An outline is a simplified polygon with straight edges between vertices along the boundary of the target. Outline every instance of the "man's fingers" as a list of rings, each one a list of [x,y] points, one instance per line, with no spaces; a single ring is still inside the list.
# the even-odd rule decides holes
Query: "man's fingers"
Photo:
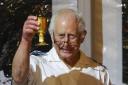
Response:
[[[38,22],[36,21],[31,20],[27,20],[25,24],[26,25],[32,25],[36,27],[34,28],[38,28],[39,26]]]
[[[37,20],[37,17],[35,16],[28,16],[28,18],[26,19],[31,20]]]
[[[26,28],[26,29],[30,29],[36,31],[38,31],[38,28],[40,28],[34,25],[28,24]]]

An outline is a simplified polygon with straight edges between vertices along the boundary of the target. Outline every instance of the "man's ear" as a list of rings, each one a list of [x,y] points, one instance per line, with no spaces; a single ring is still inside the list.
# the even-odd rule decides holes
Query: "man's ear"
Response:
[[[86,31],[85,31],[81,33],[80,38],[80,43],[84,43],[83,42],[87,33]]]
[[[54,45],[55,43],[55,38],[54,31],[52,35],[52,41]]]

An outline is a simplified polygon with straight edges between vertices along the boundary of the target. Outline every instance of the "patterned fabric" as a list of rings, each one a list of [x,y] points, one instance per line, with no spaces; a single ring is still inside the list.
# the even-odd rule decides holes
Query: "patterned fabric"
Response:
[[[2,71],[0,71],[0,85],[11,85],[12,79],[11,77],[8,78],[4,76],[4,72]]]
[[[71,68],[62,61],[57,54],[55,48],[52,48],[49,52],[39,57],[40,56],[31,55],[30,58],[30,63],[31,67],[30,74],[27,80],[28,80],[25,85],[110,85],[109,76],[109,75],[106,68],[93,61],[92,59],[88,57],[82,52],[81,52],[79,61],[77,62],[75,66]]]

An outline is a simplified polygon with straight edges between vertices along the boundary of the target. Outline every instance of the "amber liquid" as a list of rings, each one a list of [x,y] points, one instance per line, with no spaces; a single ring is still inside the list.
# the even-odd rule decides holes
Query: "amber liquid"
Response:
[[[48,45],[45,41],[45,36],[44,38],[46,31],[47,26],[46,28],[47,24],[46,17],[38,16],[38,22],[40,26],[39,27],[38,33],[39,37],[39,41],[38,45]]]

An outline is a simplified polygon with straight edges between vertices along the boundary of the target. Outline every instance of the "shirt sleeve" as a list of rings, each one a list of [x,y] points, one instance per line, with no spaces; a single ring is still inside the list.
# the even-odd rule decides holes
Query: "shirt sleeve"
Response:
[[[108,71],[106,69],[105,78],[105,85],[111,85],[111,83]]]
[[[111,85],[111,83],[110,79],[109,74],[106,68],[102,69],[104,70],[101,70],[100,74],[102,81],[104,84],[105,85]]]

